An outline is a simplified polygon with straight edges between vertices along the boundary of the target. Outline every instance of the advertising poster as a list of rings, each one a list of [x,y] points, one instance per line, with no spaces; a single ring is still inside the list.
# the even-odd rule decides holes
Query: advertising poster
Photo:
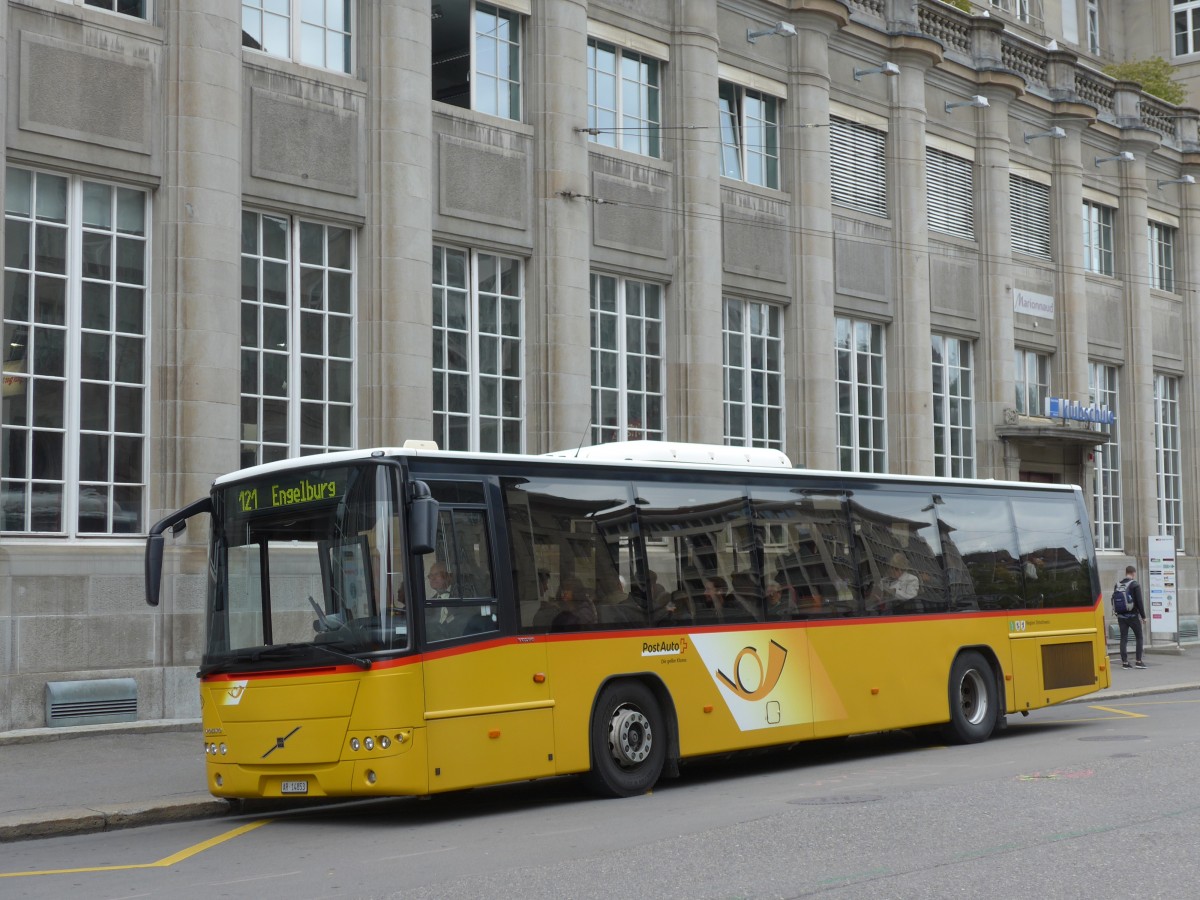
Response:
[[[1178,626],[1175,540],[1172,535],[1161,536],[1151,536],[1148,541],[1148,576],[1143,589],[1143,595],[1148,607],[1146,611],[1150,621],[1151,634],[1178,634]]]

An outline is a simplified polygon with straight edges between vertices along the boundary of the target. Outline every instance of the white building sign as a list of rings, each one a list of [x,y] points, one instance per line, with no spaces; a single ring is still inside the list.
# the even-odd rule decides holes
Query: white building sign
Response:
[[[1055,319],[1055,298],[1052,296],[1014,288],[1014,312],[1046,319]]]

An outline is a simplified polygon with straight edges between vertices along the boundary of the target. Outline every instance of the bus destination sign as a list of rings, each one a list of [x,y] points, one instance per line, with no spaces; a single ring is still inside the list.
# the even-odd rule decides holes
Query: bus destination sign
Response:
[[[238,505],[243,514],[263,509],[280,508],[320,501],[334,499],[340,495],[338,481],[332,479],[325,481],[302,478],[293,483],[269,483],[244,487],[238,490]]]

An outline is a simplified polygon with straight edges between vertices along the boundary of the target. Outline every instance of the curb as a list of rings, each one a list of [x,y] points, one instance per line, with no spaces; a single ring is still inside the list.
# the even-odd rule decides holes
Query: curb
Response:
[[[26,729],[4,732],[0,732],[0,747],[39,742],[66,740],[85,736],[101,734],[121,734],[183,732],[194,729],[198,736],[201,732],[201,721],[197,719],[163,719],[122,723]]]
[[[49,837],[75,835],[216,817],[229,814],[231,810],[229,802],[206,794],[191,794],[164,801],[151,801],[115,804],[90,808],[66,808],[50,811],[20,812],[0,817],[0,844]]]

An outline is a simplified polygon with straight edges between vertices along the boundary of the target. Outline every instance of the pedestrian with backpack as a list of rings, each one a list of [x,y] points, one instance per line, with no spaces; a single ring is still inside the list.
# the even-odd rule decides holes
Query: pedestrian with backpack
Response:
[[[1127,640],[1131,629],[1135,635],[1135,661],[1132,667],[1142,669],[1146,668],[1143,658],[1143,628],[1146,618],[1140,585],[1135,578],[1136,571],[1135,566],[1130,565],[1126,567],[1125,577],[1116,583],[1112,596],[1113,613],[1117,618],[1120,631],[1120,654],[1123,668],[1131,668],[1127,652]]]

